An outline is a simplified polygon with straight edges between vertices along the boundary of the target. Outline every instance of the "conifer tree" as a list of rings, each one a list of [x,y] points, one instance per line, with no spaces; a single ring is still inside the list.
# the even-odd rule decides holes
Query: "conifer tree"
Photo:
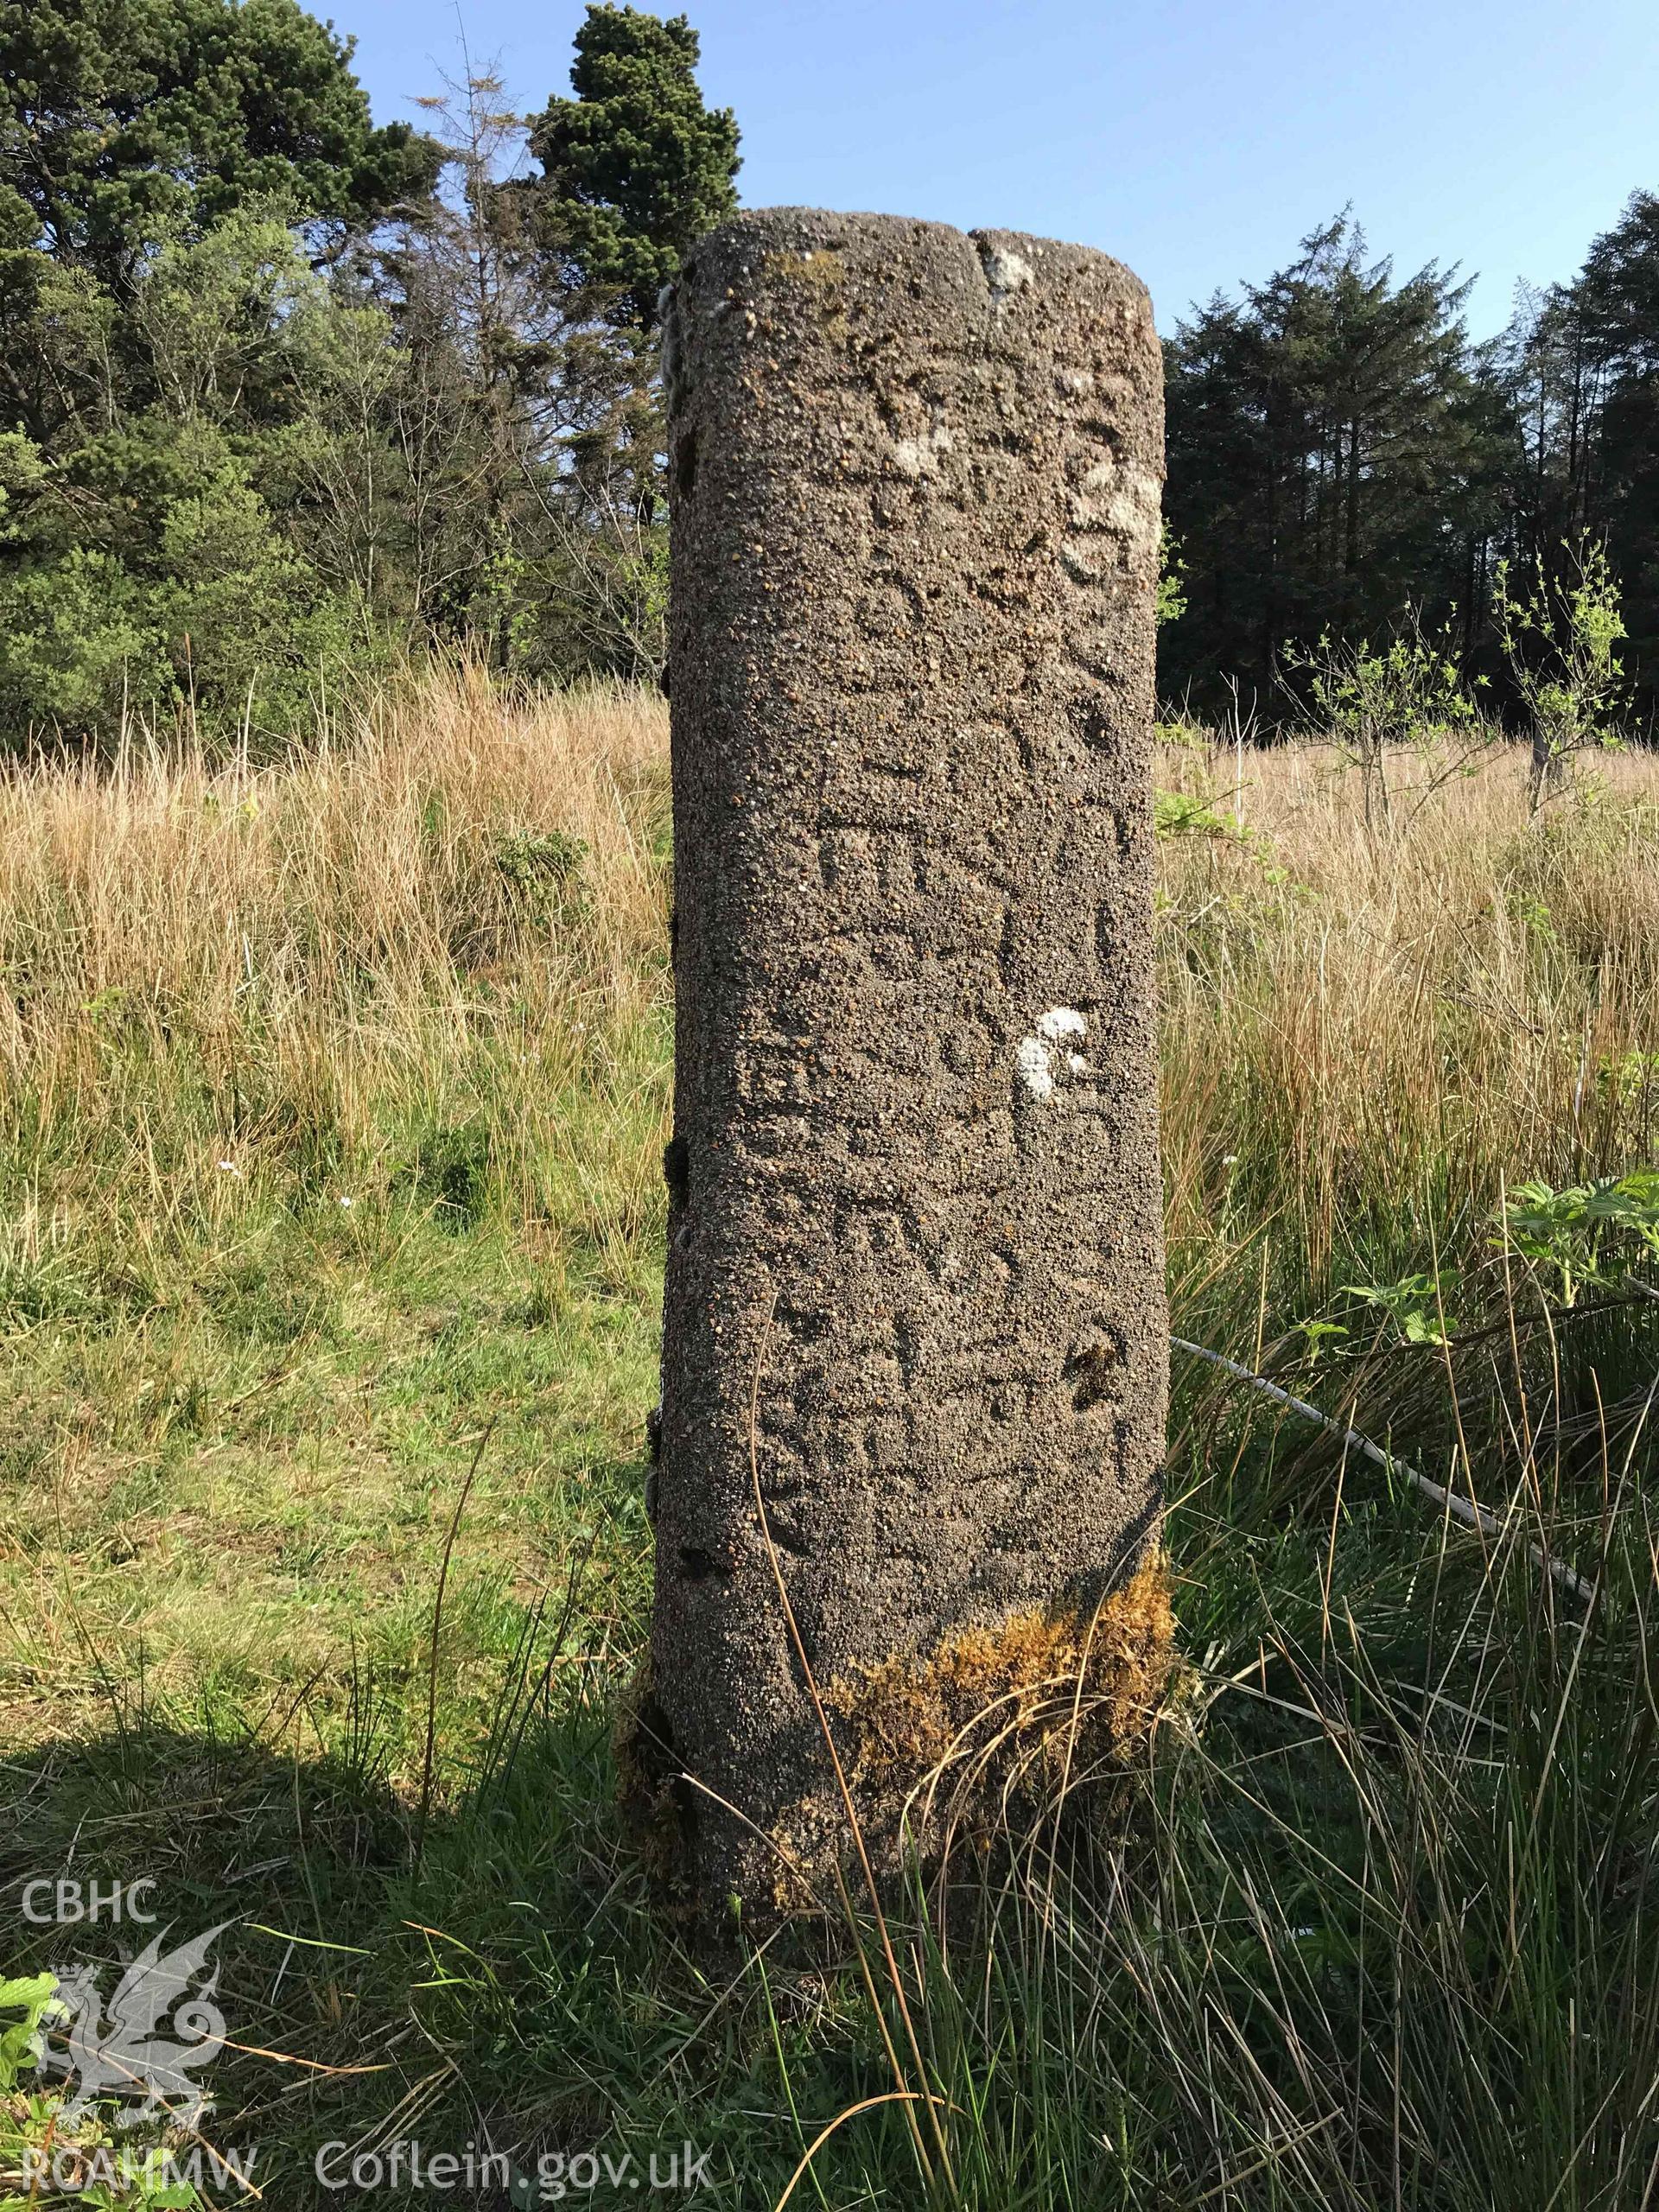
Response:
[[[614,292],[621,316],[648,334],[656,327],[658,296],[696,241],[735,207],[738,130],[731,110],[709,110],[694,76],[700,52],[698,37],[683,15],[666,19],[596,0],[576,35],[572,98],[555,98],[531,123],[531,146],[543,171],[537,184],[545,238],[566,261],[574,283]]]
[[[1286,641],[1309,644],[1325,631],[1357,638],[1387,631],[1414,607],[1435,615],[1452,602],[1465,610],[1499,514],[1498,491],[1509,449],[1505,409],[1468,340],[1460,315],[1466,288],[1433,265],[1397,283],[1389,260],[1369,261],[1363,234],[1345,213],[1303,240],[1296,260],[1233,300],[1219,296],[1179,326],[1167,352],[1169,523],[1187,558],[1187,613],[1166,636],[1161,683],[1167,693],[1237,676],[1267,704],[1274,696]]]

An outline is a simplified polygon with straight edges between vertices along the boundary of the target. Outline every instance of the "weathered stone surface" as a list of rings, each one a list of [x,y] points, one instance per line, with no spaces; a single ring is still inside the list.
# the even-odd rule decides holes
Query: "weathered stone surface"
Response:
[[[875,217],[779,209],[742,216],[698,245],[667,308],[674,582],[671,675],[676,852],[677,1053],[656,1532],[652,1727],[697,1784],[676,1797],[694,1887],[705,1900],[779,1894],[778,1832],[810,1860],[839,1817],[827,1755],[782,1611],[751,1472],[815,1676],[835,1707],[884,1661],[925,1662],[953,1638],[1044,1611],[1091,1612],[1148,1550],[1159,1514],[1167,1356],[1156,1137],[1148,763],[1161,458],[1161,366],[1147,293],[1103,254],[1030,238]]]

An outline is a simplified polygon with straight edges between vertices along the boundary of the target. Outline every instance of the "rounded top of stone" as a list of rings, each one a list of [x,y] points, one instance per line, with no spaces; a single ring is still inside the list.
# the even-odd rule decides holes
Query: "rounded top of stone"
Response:
[[[700,240],[687,256],[684,274],[694,276],[704,258],[727,264],[750,253],[838,251],[880,260],[899,255],[934,264],[942,276],[953,265],[976,267],[994,302],[1001,304],[1025,291],[1055,286],[1093,291],[1122,299],[1127,295],[1150,311],[1147,288],[1126,265],[1097,249],[1007,230],[980,229],[967,233],[938,222],[891,214],[780,207],[741,211]]]

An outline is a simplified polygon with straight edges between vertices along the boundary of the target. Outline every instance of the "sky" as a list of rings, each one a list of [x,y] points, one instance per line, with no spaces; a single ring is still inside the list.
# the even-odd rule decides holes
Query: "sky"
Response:
[[[1478,338],[1507,322],[1516,282],[1566,278],[1637,187],[1659,190],[1659,0],[657,0],[661,13],[686,10],[702,38],[700,79],[709,104],[734,108],[742,136],[742,201],[875,210],[977,226],[1019,229],[1104,248],[1147,281],[1166,333],[1192,302],[1262,277],[1293,257],[1299,238],[1351,204],[1375,256],[1391,255],[1400,277],[1433,260],[1477,279],[1465,312]],[[565,91],[582,0],[325,0],[340,32],[357,35],[357,67],[380,122],[407,115],[442,71],[460,74],[462,34],[474,69],[495,62],[516,105],[530,111]]]

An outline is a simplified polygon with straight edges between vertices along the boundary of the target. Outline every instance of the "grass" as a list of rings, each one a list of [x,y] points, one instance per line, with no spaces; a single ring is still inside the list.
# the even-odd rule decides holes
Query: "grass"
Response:
[[[312,2172],[322,2144],[507,2151],[534,2194],[537,2160],[706,2149],[719,2202],[772,2207],[818,2132],[846,2113],[790,2200],[822,2206],[1374,2208],[1623,2212],[1659,2199],[1653,1809],[1659,1802],[1649,1410],[1659,1324],[1639,1270],[1576,1297],[1495,1233],[1506,1192],[1659,1162],[1659,767],[1627,757],[1529,826],[1523,762],[1502,750],[1431,794],[1402,760],[1400,833],[1369,839],[1352,779],[1317,747],[1235,760],[1179,732],[1160,763],[1164,1118],[1172,1292],[1179,1331],[1316,1402],[1499,1517],[1484,1536],[1209,1366],[1178,1355],[1169,1452],[1176,1608],[1191,1668],[1125,1826],[1105,1834],[1056,1802],[995,1866],[961,1865],[894,1918],[904,1996],[860,1974],[852,1933],[766,1946],[716,1974],[655,1914],[613,1814],[611,1729],[641,1644],[650,1586],[642,1424],[652,1400],[670,1049],[664,710],[632,693],[516,700],[450,671],[344,722],[321,755],[258,770],[133,751],[111,771],[41,765],[0,782],[0,1702],[4,1713],[0,1971],[114,1954],[132,1930],[36,1929],[20,1910],[32,1877],[149,1878],[180,1936],[228,1917],[219,2000],[238,2044],[215,2069],[214,2142],[257,2147],[257,2183],[283,2212],[340,2201]],[[1593,1587],[1587,1604],[1537,1567],[1535,1547]]]

